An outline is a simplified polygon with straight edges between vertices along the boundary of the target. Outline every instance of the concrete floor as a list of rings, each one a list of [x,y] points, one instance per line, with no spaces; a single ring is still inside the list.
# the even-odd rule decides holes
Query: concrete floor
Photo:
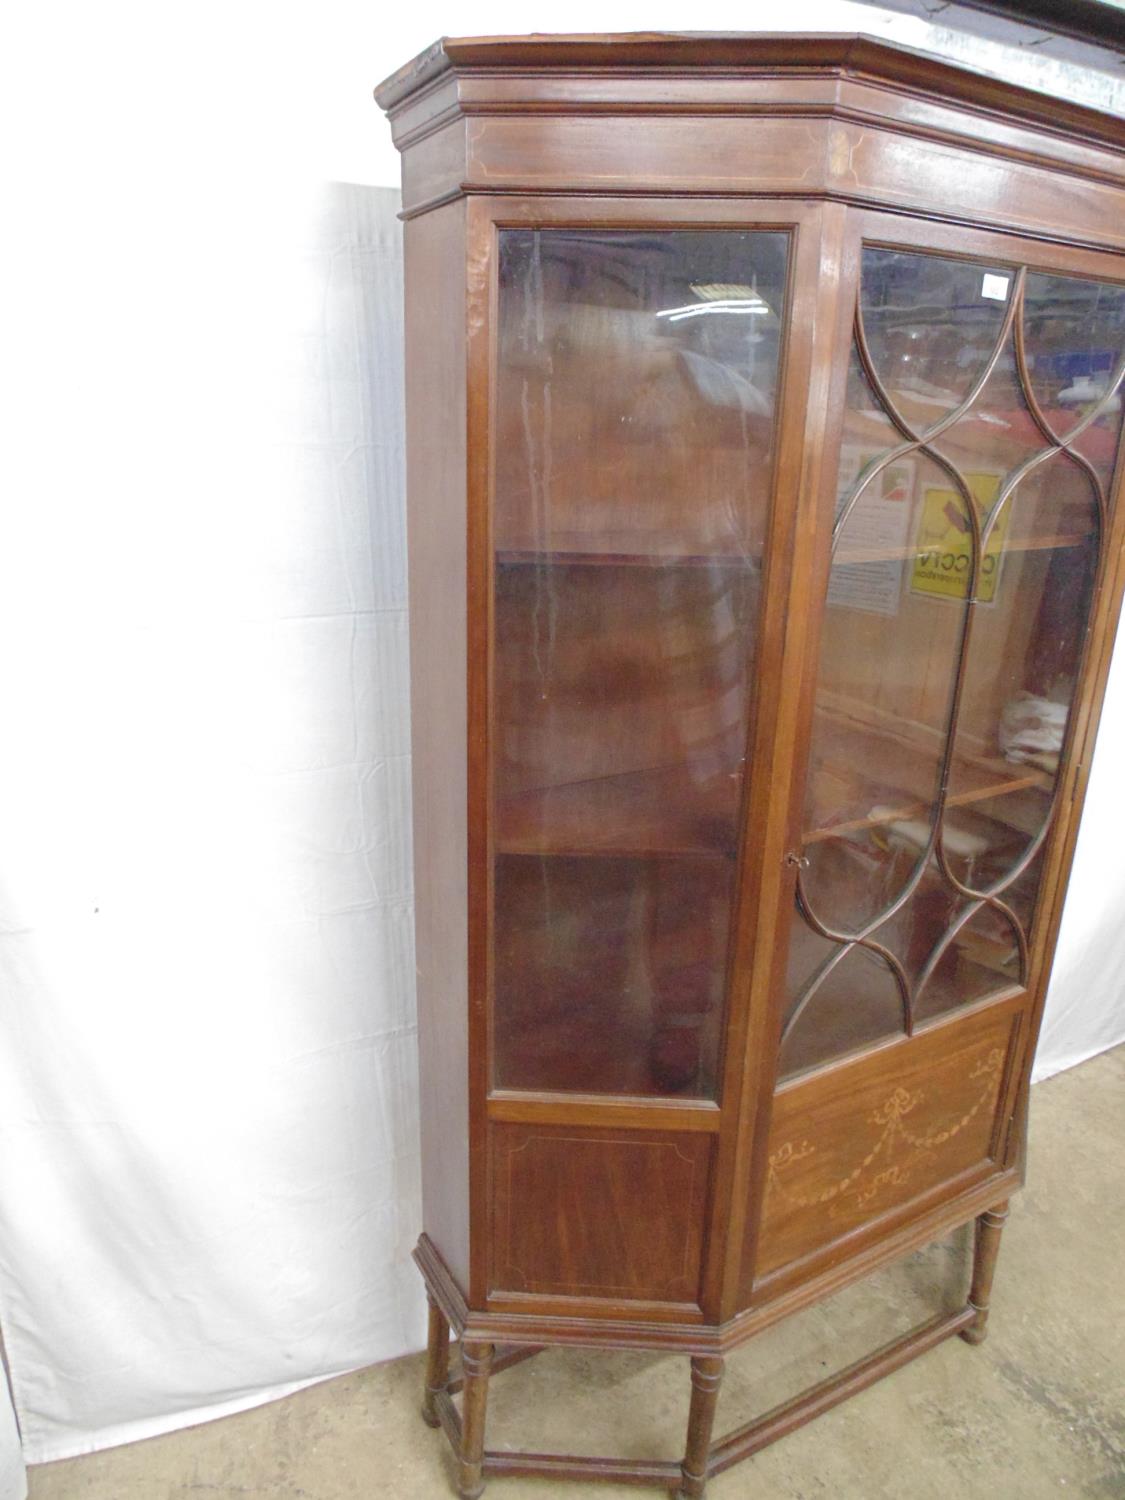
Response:
[[[1029,1186],[1014,1205],[1001,1248],[989,1342],[975,1350],[955,1338],[709,1485],[708,1500],[810,1500],[831,1495],[836,1500],[1000,1500],[1066,1496],[1121,1500],[1125,1497],[1125,1205],[1122,1160],[1125,1137],[1125,1048],[1120,1048],[1033,1090]],[[421,1358],[412,1357],[319,1385],[276,1403],[208,1425],[31,1471],[30,1500],[189,1500],[229,1496],[244,1500],[425,1500],[451,1495],[448,1444],[418,1418]],[[550,1352],[495,1378],[492,1389],[488,1445],[678,1458],[687,1409],[687,1361],[681,1357]],[[717,1430],[728,1429],[937,1310],[962,1302],[967,1282],[967,1235],[915,1256],[760,1337],[729,1360]],[[631,1487],[501,1479],[488,1485],[494,1500],[600,1499],[661,1493]]]

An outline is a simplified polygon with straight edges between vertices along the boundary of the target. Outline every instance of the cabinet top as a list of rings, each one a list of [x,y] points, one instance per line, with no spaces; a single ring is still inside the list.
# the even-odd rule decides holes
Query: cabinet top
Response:
[[[1125,148],[1125,117],[1062,99],[951,63],[937,56],[861,34],[635,32],[594,34],[537,34],[483,37],[442,38],[383,80],[375,89],[376,102],[392,116],[419,93],[448,80],[470,75],[480,81],[519,78],[529,84],[563,75],[597,84],[597,104],[604,108],[609,80],[643,77],[684,80],[743,76],[805,78],[846,77],[1020,118],[1046,129]],[[512,108],[512,95],[500,88],[495,102]],[[486,99],[480,89],[474,91],[474,105],[481,108]],[[623,92],[621,102],[627,106],[633,96]],[[701,92],[699,102],[705,108],[707,96]]]

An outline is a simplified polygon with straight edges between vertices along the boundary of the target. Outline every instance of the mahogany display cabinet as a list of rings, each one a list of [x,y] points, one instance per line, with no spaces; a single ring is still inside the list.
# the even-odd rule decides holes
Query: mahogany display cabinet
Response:
[[[377,89],[403,155],[412,715],[425,1232],[415,1253],[432,1303],[425,1413],[455,1444],[461,1495],[506,1472],[645,1483],[701,1496],[707,1479],[951,1334],[981,1341],[1006,1201],[1021,1182],[1029,1075],[1122,591],[1121,390],[1125,335],[1125,121],[860,37],[631,35],[443,40]],[[976,1258],[965,1302],[730,1434],[712,1434],[724,1354],[775,1321],[975,1219]],[[691,1362],[691,1402],[683,1463],[488,1450],[485,1437],[489,1374],[552,1344],[672,1352]]]

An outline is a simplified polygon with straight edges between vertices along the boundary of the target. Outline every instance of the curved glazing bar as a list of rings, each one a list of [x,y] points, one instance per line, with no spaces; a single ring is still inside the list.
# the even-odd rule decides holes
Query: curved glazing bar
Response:
[[[1057,805],[1059,777],[1100,555],[1125,377],[1125,289],[1033,271],[867,246],[864,251],[824,637],[812,735],[803,865],[798,874],[781,1073],[788,1074],[855,1050],[951,1008],[1026,984],[1030,936],[1043,853]],[[892,979],[900,1002],[891,1010],[870,969],[848,969],[849,956],[862,951]]]

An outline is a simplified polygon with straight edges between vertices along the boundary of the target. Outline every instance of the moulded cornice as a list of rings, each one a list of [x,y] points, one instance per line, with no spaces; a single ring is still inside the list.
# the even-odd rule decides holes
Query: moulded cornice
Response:
[[[394,120],[407,105],[437,93],[443,115],[451,106],[443,85],[473,77],[477,82],[471,98],[453,97],[464,111],[513,107],[512,97],[498,85],[515,77],[540,86],[553,76],[604,83],[615,78],[706,80],[725,77],[847,77],[920,94],[931,99],[1022,120],[1041,130],[1064,134],[1076,140],[1125,149],[1125,119],[951,63],[937,56],[860,34],[800,34],[608,33],[588,35],[539,35],[441,39],[376,86],[375,98]],[[600,100],[591,98],[585,107],[612,106],[604,91]],[[620,104],[631,109],[647,105],[624,94]],[[694,102],[697,109],[709,108],[708,89]],[[488,78],[497,82],[496,98],[489,98]],[[691,101],[681,94],[680,109],[692,108]],[[529,89],[525,107],[534,102],[534,89]],[[660,101],[652,98],[646,107],[660,108]],[[571,107],[582,107],[577,92]]]

